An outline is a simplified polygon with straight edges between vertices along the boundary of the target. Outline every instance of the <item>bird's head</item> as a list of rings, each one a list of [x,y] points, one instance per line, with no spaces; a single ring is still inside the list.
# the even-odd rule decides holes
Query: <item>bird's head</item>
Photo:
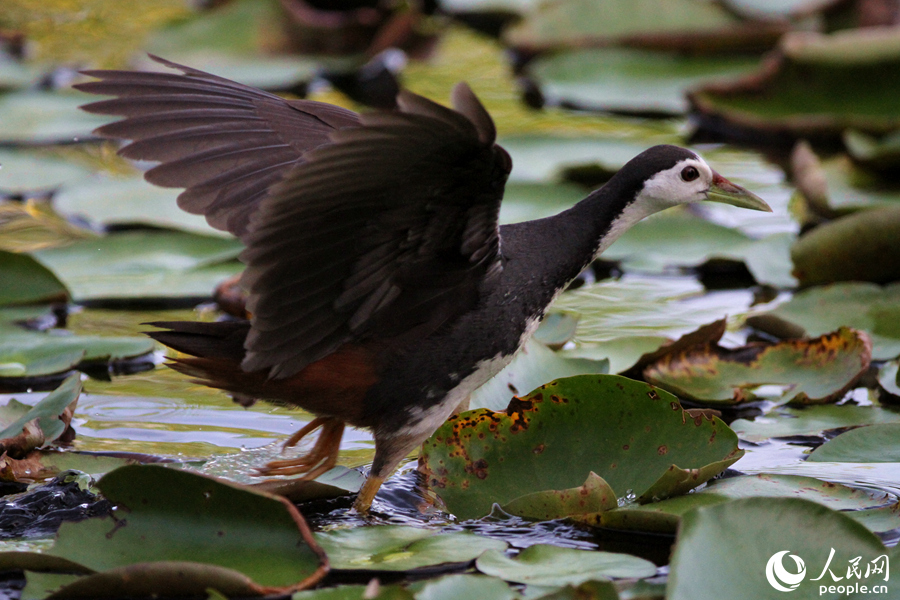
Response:
[[[690,150],[670,145],[660,145],[651,148],[637,156],[624,167],[623,171],[631,171],[632,181],[641,182],[634,196],[634,204],[643,206],[650,213],[673,206],[707,200],[755,210],[773,212],[768,204],[753,193],[731,182],[713,170],[702,157]]]

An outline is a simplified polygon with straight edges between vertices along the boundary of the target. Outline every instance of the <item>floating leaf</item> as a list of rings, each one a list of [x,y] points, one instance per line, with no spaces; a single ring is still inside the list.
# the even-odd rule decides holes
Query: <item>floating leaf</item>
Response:
[[[90,138],[92,130],[104,124],[108,119],[102,116],[88,114],[77,109],[85,100],[84,94],[25,91],[0,95],[0,114],[5,115],[0,124],[0,141],[12,143],[40,143],[69,142],[82,138]]]
[[[892,361],[883,365],[879,373],[878,382],[882,390],[893,396],[900,396],[900,361]]]
[[[510,182],[505,188],[499,219],[502,224],[515,223],[542,218],[554,215],[572,206],[586,196],[583,187],[572,184],[542,183],[532,182],[522,183]]]
[[[108,235],[98,239],[73,244],[66,247],[39,251],[33,254],[60,277],[70,289],[76,301],[107,299],[133,299],[195,297],[209,297],[216,284],[243,269],[234,259],[243,247],[237,240],[175,231],[131,231]]]
[[[132,578],[156,573],[155,595],[175,595],[185,563],[206,563],[195,567],[202,572],[196,574],[209,587],[218,588],[219,582],[230,586],[235,572],[274,593],[273,587],[293,589],[299,583],[312,584],[325,573],[319,569],[318,550],[310,546],[312,537],[297,528],[303,521],[293,507],[271,496],[188,472],[151,465],[135,465],[120,468],[106,475],[97,484],[104,496],[117,507],[114,519],[105,518],[63,524],[50,554],[69,559],[96,571],[127,569],[108,573],[113,586],[127,575]],[[142,588],[142,595],[150,594],[149,589]]]
[[[742,439],[753,442],[757,442],[776,437],[783,437],[817,435],[826,430],[872,424],[900,422],[900,412],[876,406],[860,406],[847,404],[838,406],[834,405],[808,406],[800,408],[780,408],[753,421],[737,418],[731,425],[737,435]]]
[[[542,600],[619,600],[620,596],[614,583],[610,581],[587,581],[577,586],[567,585],[554,592],[538,597]],[[640,595],[632,596],[629,595],[622,598],[643,598]],[[631,589],[637,588],[643,581],[638,581]],[[653,593],[650,597],[655,597],[662,594]]]
[[[517,600],[521,597],[501,579],[481,575],[453,574],[425,582],[415,593],[415,600],[458,600],[462,598],[477,598],[481,600]]]
[[[837,32],[829,35],[806,32],[789,33],[781,39],[777,55],[764,62],[759,72],[733,82],[710,84],[692,92],[690,96],[693,107],[721,131],[726,125],[781,139],[785,136],[823,136],[837,138],[847,127],[873,133],[890,132],[900,127],[900,118],[896,110],[896,97],[900,79],[900,37],[892,28],[871,28]],[[853,89],[852,97],[833,93],[837,89]]]
[[[68,294],[66,287],[52,272],[35,259],[27,255],[0,251],[0,276],[4,282],[0,289],[0,306],[65,300]]]
[[[377,585],[377,595],[372,595],[372,589],[364,585],[342,585],[335,587],[322,588],[315,590],[307,590],[298,592],[291,596],[291,600],[409,600],[413,600],[413,594],[399,585]]]
[[[760,399],[753,390],[762,385],[776,385],[788,387],[779,400],[799,404],[817,404],[839,399],[868,367],[871,359],[871,344],[866,335],[848,328],[841,328],[835,332],[814,339],[790,340],[773,344],[756,342],[733,350],[714,345],[690,348],[680,353],[667,356],[643,370],[645,379],[683,397],[709,404],[733,404]]]
[[[654,564],[646,560],[626,554],[597,551],[587,551],[541,544],[537,544],[524,549],[514,559],[497,550],[487,552],[476,560],[476,568],[483,573],[518,583],[549,586],[578,585],[587,581],[611,578],[639,578],[650,577],[656,574],[656,568]]]
[[[878,139],[858,131],[848,130],[844,132],[843,141],[854,162],[887,177],[891,177],[892,171],[900,162],[900,131],[895,131]]]
[[[92,172],[77,162],[55,156],[46,150],[28,150],[22,149],[14,150],[0,149],[0,191],[18,193],[40,190],[45,191],[76,184],[89,178]]]
[[[593,525],[621,529],[675,533],[681,516],[698,507],[709,506],[747,497],[784,498],[804,498],[835,510],[844,510],[855,519],[867,512],[878,513],[881,520],[874,531],[883,531],[900,527],[900,512],[894,507],[885,505],[891,501],[886,494],[874,495],[842,485],[802,476],[774,474],[757,474],[709,481],[707,486],[698,492],[639,506],[632,506],[578,519]],[[888,511],[879,511],[885,507]]]
[[[510,364],[487,382],[473,392],[470,398],[469,408],[488,408],[494,410],[501,410],[509,404],[511,397],[558,378],[584,374],[599,374],[608,372],[609,361],[565,357],[551,350],[538,341],[529,339]]]
[[[331,567],[337,569],[357,569],[395,571],[402,571],[448,563],[465,563],[474,559],[487,550],[502,552],[508,547],[505,542],[479,536],[466,532],[443,532],[406,526],[378,526],[330,531],[316,534],[316,538],[328,555]]]
[[[285,497],[295,503],[299,503],[314,500],[340,497],[358,492],[366,478],[359,470],[341,466],[337,466],[311,481],[305,481],[299,478],[287,479],[274,479],[252,484],[250,487],[272,494]]]
[[[867,210],[852,214],[818,226],[800,237],[791,249],[791,257],[794,263],[794,274],[802,286],[811,286],[843,281],[868,281],[878,283],[887,283],[900,280],[900,263],[885,258],[900,254],[900,206]]]
[[[865,585],[883,584],[888,575],[896,576],[897,551],[886,548],[876,536],[850,517],[809,501],[796,498],[749,498],[691,511],[684,515],[672,558],[666,597],[670,600],[695,600],[699,598],[728,598],[732,600],[762,600],[782,598],[784,591],[797,591],[790,597],[803,599],[845,597],[844,592],[829,591],[827,587],[837,583],[826,571],[828,565],[837,577],[845,578],[850,562],[857,557],[863,575],[867,565],[889,563],[895,572],[869,576]],[[768,572],[772,581],[784,590],[776,589],[765,580]],[[787,553],[799,557],[800,562],[787,560]],[[780,570],[772,567],[780,557]],[[780,572],[786,573],[788,577],[774,578]],[[820,594],[822,584],[827,588]]]
[[[548,490],[524,495],[509,502],[502,506],[503,512],[532,519],[547,520],[558,519],[580,514],[597,513],[613,509],[618,506],[616,494],[602,478],[591,472],[583,485],[578,487],[564,490]]]
[[[32,407],[20,403],[12,400],[0,409],[0,424],[3,428],[0,432],[0,454],[7,454],[16,458],[22,458],[31,450],[42,446],[59,438],[69,426],[82,386],[79,376],[70,376],[58,388]]]
[[[847,462],[870,463],[892,462],[900,463],[900,423],[886,423],[860,427],[843,433],[815,449],[807,460],[815,462]]]
[[[748,320],[750,324],[764,330],[768,330],[767,317],[774,317],[801,326],[809,336],[818,336],[842,326],[850,327],[867,332],[872,340],[872,360],[886,360],[900,356],[900,283],[882,287],[869,283],[839,283],[798,292],[787,302],[768,312]]]
[[[651,490],[658,498],[684,492],[718,473],[742,455],[730,430],[718,419],[695,418],[682,411],[676,397],[639,382],[611,375],[581,375],[546,384],[522,399],[515,398],[504,413],[481,409],[451,417],[424,445],[420,465],[431,487],[442,497],[450,512],[465,520],[489,513],[494,502],[502,505],[526,494],[548,490],[563,490],[581,485],[592,470],[604,479],[620,497],[629,492],[639,497]],[[679,475],[663,490],[655,485],[671,468]],[[722,461],[713,472],[704,471],[704,466]]]

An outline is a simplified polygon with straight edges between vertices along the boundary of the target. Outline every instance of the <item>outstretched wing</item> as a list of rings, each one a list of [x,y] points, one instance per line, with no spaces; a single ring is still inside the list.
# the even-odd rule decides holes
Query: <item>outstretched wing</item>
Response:
[[[359,126],[359,116],[354,112],[324,103],[298,100],[289,101],[272,94],[156,57],[151,58],[182,73],[167,73],[101,70],[84,72],[100,80],[75,85],[82,91],[116,97],[82,106],[87,112],[127,117],[120,121],[98,128],[95,133],[105,137],[134,140],[119,152],[127,158],[162,162],[144,175],[148,181],[160,186],[188,188],[178,196],[179,206],[188,212],[205,215],[210,225],[242,237],[246,234],[250,217],[275,184],[293,167],[302,162],[304,153],[329,142],[329,135],[338,128]]]
[[[253,217],[242,259],[247,265],[243,280],[250,292],[248,308],[252,315],[252,329],[245,343],[244,370],[269,369],[271,377],[287,377],[351,341],[395,339],[408,342],[430,334],[476,304],[480,288],[501,270],[497,214],[511,163],[505,151],[494,143],[496,134],[491,119],[469,88],[462,83],[454,91],[454,111],[405,91],[398,98],[400,112],[363,114],[362,126],[334,132],[333,143],[310,152],[263,201]]]

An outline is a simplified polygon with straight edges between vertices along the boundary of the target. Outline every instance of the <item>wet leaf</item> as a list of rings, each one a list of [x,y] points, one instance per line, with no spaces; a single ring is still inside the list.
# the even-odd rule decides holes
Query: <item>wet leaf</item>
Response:
[[[764,600],[784,597],[782,592],[766,583],[767,565],[777,553],[785,551],[800,558],[804,563],[806,578],[800,578],[791,597],[804,599],[845,597],[844,593],[820,593],[820,585],[831,585],[835,583],[825,570],[827,564],[838,577],[845,578],[849,561],[859,556],[862,573],[871,561],[888,555],[893,570],[898,552],[886,548],[875,535],[849,517],[812,502],[796,498],[749,498],[691,511],[684,515],[670,566],[667,596],[669,600],[695,600],[699,598],[718,598]],[[782,560],[782,568],[796,576],[798,564],[791,560]],[[884,583],[882,575],[868,578],[867,584]],[[776,579],[787,590],[795,583]],[[833,549],[834,555],[829,564],[829,555]],[[820,573],[825,577],[815,582]]]
[[[450,512],[463,519],[486,515],[495,501],[501,505],[526,494],[548,490],[563,490],[580,486],[591,471],[603,478],[620,497],[630,492],[639,497],[652,488],[657,496],[683,492],[705,481],[697,471],[710,463],[725,461],[716,472],[706,474],[709,479],[740,457],[735,435],[718,419],[695,418],[682,411],[675,397],[639,382],[611,375],[581,375],[546,384],[521,399],[514,399],[504,413],[481,409],[451,417],[424,445],[419,464],[433,490],[444,500]],[[674,466],[683,476],[668,489],[655,489],[655,484]]]
[[[847,404],[837,405],[808,406],[800,408],[779,408],[753,421],[737,418],[731,425],[736,434],[742,439],[753,442],[763,441],[769,438],[813,435],[817,435],[826,430],[863,425],[900,422],[900,412],[876,406],[860,406]]]
[[[538,597],[542,600],[619,600],[620,597],[617,591],[617,587],[611,581],[587,581],[577,586],[567,585],[554,592]],[[643,596],[625,596],[625,598],[632,597],[639,598]]]
[[[193,297],[209,298],[215,285],[230,276],[240,272],[243,267],[234,260],[243,247],[237,240],[175,231],[133,231],[108,235],[98,239],[77,243],[66,247],[39,251],[33,254],[65,282],[76,301],[107,299],[139,299]]]
[[[539,58],[528,65],[528,72],[540,86],[545,97],[553,104],[573,105],[583,109],[609,111],[620,113],[664,115],[678,115],[686,113],[689,105],[684,92],[702,82],[721,77],[735,77],[750,72],[759,64],[755,57],[735,56],[698,56],[631,48],[595,48],[550,54]]]
[[[643,370],[645,379],[685,398],[712,404],[734,404],[761,399],[755,392],[756,388],[765,385],[786,386],[786,390],[777,401],[798,404],[819,404],[839,399],[869,366],[871,358],[871,344],[866,334],[847,328],[841,328],[835,332],[813,339],[791,340],[773,344],[758,342],[730,350],[716,345],[697,346],[676,354],[667,356]]]
[[[293,586],[316,573],[319,561],[314,551],[304,542],[295,519],[282,502],[273,497],[207,477],[154,465],[134,465],[120,468],[106,475],[97,485],[105,497],[116,506],[115,519],[104,518],[63,524],[50,554],[70,559],[96,571],[129,568],[147,575],[147,569],[161,569],[169,575],[156,577],[156,594],[165,595],[179,584],[177,574],[185,561],[206,564],[212,578],[207,580],[207,587],[217,588],[219,576],[228,586],[235,571],[262,586]],[[115,585],[118,574],[112,573],[111,585]]]
[[[609,528],[670,533],[675,533],[681,516],[698,507],[709,506],[747,497],[784,498],[804,498],[835,510],[849,511],[847,515],[855,518],[867,512],[875,512],[884,507],[891,509],[889,496],[882,494],[874,495],[842,485],[802,476],[775,474],[757,474],[709,481],[707,486],[698,492],[643,505],[636,505],[587,517],[584,522]],[[885,528],[872,531],[886,531],[900,526],[900,514],[894,514],[892,519],[885,519],[886,513],[880,512],[881,522],[875,525]]]
[[[68,294],[66,287],[52,272],[31,256],[4,251],[0,251],[0,276],[3,280],[3,284],[0,288],[0,306],[65,300]]]
[[[522,517],[541,520],[552,520],[585,513],[598,513],[616,508],[618,504],[615,492],[601,477],[591,472],[583,485],[578,487],[564,490],[549,490],[523,495],[501,506],[504,512]]]
[[[402,571],[448,563],[465,563],[473,560],[487,550],[502,552],[508,547],[505,542],[475,535],[467,532],[443,532],[407,526],[377,526],[316,533],[316,539],[328,554],[331,567],[335,569],[357,569],[395,571]]]
[[[30,150],[20,149],[16,150],[0,149],[0,191],[17,193],[52,190],[87,180],[91,176],[91,171],[77,162],[57,157],[45,150]]]
[[[815,449],[809,456],[808,461],[819,462],[845,462],[874,463],[889,462],[900,463],[900,423],[886,423],[860,427],[841,434]]]
[[[415,592],[415,600],[457,600],[463,598],[477,598],[481,600],[516,600],[521,597],[501,579],[480,575],[455,574],[428,581]]]
[[[757,73],[731,82],[710,84],[694,91],[690,96],[693,107],[705,117],[718,123],[720,132],[727,124],[739,130],[758,132],[781,140],[785,133],[796,137],[812,136],[837,138],[847,127],[873,133],[890,132],[900,127],[900,118],[895,109],[895,99],[900,78],[900,36],[891,28],[842,31],[828,35],[805,32],[790,33],[782,38],[777,55],[767,59]],[[834,89],[853,89],[852,97],[833,93]]]
[[[477,559],[476,568],[483,573],[514,582],[535,585],[555,586],[576,585],[593,580],[601,580],[609,578],[641,578],[654,576],[656,572],[655,564],[632,555],[599,551],[587,551],[541,544],[537,544],[523,550],[513,559],[498,551],[489,551]]]
[[[845,216],[833,221],[820,225],[800,237],[791,249],[791,257],[794,263],[794,274],[803,287],[843,281],[869,281],[877,283],[888,283],[900,279],[900,263],[884,258],[900,254],[900,206],[868,210]]]
[[[298,478],[290,479],[274,479],[249,485],[250,487],[275,495],[283,496],[295,503],[299,503],[319,499],[336,498],[358,492],[366,478],[359,470],[341,466],[337,466],[312,481],[304,481]]]
[[[870,283],[839,283],[798,292],[787,302],[760,316],[753,317],[749,324],[767,331],[765,319],[771,315],[802,327],[808,336],[818,336],[842,326],[850,327],[867,332],[872,340],[872,360],[886,360],[900,356],[900,283],[881,287]]]
[[[32,407],[20,403],[12,400],[0,409],[0,424],[3,428],[0,432],[0,455],[5,453],[15,458],[22,458],[32,450],[58,439],[69,426],[82,386],[79,376],[70,376],[56,389]]]
[[[0,141],[11,143],[40,143],[69,142],[82,138],[90,138],[92,130],[107,122],[106,117],[86,113],[77,109],[84,101],[84,94],[32,91],[23,91],[0,95],[0,114],[5,115],[0,124]]]
[[[537,340],[529,339],[510,364],[487,382],[473,392],[470,399],[469,408],[487,408],[500,411],[508,405],[512,397],[558,378],[584,374],[598,374],[608,372],[609,361],[565,357],[551,350]]]

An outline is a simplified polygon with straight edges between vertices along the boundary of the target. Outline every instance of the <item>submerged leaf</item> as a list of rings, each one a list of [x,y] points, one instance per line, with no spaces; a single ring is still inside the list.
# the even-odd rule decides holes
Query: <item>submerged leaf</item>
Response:
[[[515,398],[504,413],[481,409],[451,417],[424,445],[419,465],[432,488],[458,518],[474,518],[488,513],[495,502],[502,505],[526,494],[548,490],[563,490],[581,485],[592,470],[607,482],[619,497],[631,492],[637,497],[652,489],[657,497],[681,493],[718,473],[741,456],[736,437],[719,419],[685,414],[674,396],[639,382],[611,375],[581,375],[546,384],[521,399]],[[663,488],[656,485],[673,469],[682,475]],[[697,472],[712,463],[719,463],[715,472]]]
[[[720,404],[734,404],[759,399],[754,390],[762,385],[779,385],[787,388],[779,400],[800,404],[826,403],[840,398],[869,366],[871,359],[871,343],[865,334],[848,328],[841,328],[835,332],[813,339],[791,340],[773,344],[757,342],[732,350],[717,345],[695,346],[678,354],[670,355],[644,369],[643,373],[646,380],[687,398],[705,403]]]

